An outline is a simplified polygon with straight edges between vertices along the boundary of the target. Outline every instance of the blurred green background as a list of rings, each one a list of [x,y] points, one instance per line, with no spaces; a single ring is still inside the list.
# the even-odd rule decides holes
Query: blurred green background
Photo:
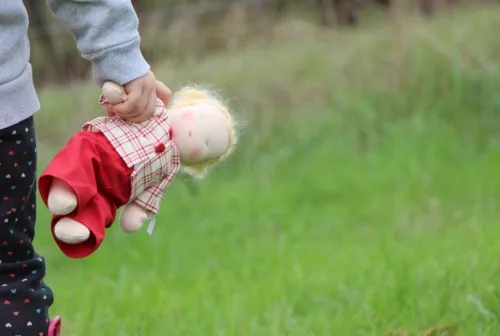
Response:
[[[500,165],[500,68],[500,5],[492,1],[437,2],[395,1],[391,4],[343,1],[210,1],[191,3],[137,0],[144,50],[157,76],[174,90],[187,83],[208,83],[224,91],[244,128],[236,154],[199,184],[200,195],[191,196],[179,176],[168,190],[152,237],[143,231],[129,236],[112,226],[100,251],[83,260],[68,259],[58,250],[49,233],[49,214],[40,201],[35,246],[48,260],[47,283],[53,288],[56,302],[50,312],[64,316],[63,335],[302,336],[403,335],[500,335],[500,244],[495,243],[499,235]],[[40,26],[35,26],[36,1],[31,1],[33,63],[43,109],[37,115],[40,170],[86,120],[104,114],[97,102],[100,90],[90,80],[89,65],[79,59],[72,39],[40,6]],[[38,27],[48,27],[46,37]]]

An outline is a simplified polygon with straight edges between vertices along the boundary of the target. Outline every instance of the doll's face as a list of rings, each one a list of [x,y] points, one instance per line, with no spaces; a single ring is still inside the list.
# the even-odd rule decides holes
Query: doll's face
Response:
[[[169,124],[172,130],[172,138],[176,145],[180,154],[181,162],[191,164],[218,157],[225,152],[229,144],[229,133],[227,127],[227,120],[225,114],[216,107],[207,103],[200,103],[195,105],[174,109],[169,111]]]

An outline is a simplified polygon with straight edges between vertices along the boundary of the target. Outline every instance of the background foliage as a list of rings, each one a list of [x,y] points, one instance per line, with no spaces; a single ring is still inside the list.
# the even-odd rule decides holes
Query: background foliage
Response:
[[[178,177],[167,191],[154,235],[148,237],[144,231],[129,236],[112,226],[99,252],[84,260],[70,260],[59,253],[48,231],[49,213],[40,203],[35,244],[48,261],[47,283],[54,289],[56,301],[50,312],[64,316],[63,335],[311,336],[352,335],[500,335],[498,204],[500,200],[499,153],[500,149],[498,39],[500,8],[497,3],[436,4],[434,12],[422,10],[422,3],[397,1],[392,8],[361,2],[353,6],[356,19],[339,20],[332,2],[330,12],[318,10],[317,3],[301,1],[274,8],[275,3],[233,3],[221,11],[207,12],[215,3],[173,8],[159,0],[154,8],[142,0],[140,11],[145,53],[154,60],[154,72],[174,90],[187,82],[208,82],[224,92],[245,126],[235,155],[199,185],[200,195],[192,197]],[[56,38],[59,61],[51,67],[47,51],[37,42],[32,25],[33,58],[43,109],[36,115],[41,168],[85,120],[104,113],[96,101],[100,90],[87,80],[69,35]],[[330,23],[320,19],[329,12]]]

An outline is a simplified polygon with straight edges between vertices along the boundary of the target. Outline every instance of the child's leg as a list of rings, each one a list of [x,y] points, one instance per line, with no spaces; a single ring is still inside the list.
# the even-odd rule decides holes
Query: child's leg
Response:
[[[33,118],[29,118],[22,122],[6,129],[0,130],[0,335],[47,335],[49,320],[48,308],[53,304],[53,296],[51,290],[42,282],[45,275],[45,260],[35,252],[33,245],[35,230],[36,208],[36,143]]]

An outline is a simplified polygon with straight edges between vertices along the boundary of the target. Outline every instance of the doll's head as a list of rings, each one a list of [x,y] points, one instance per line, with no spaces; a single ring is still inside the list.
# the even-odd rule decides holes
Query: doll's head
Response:
[[[175,94],[167,112],[169,124],[172,130],[172,138],[178,149],[183,170],[194,177],[203,178],[209,168],[222,161],[232,152],[237,140],[234,121],[229,110],[221,100],[212,92],[206,89],[189,86],[183,88]]]

